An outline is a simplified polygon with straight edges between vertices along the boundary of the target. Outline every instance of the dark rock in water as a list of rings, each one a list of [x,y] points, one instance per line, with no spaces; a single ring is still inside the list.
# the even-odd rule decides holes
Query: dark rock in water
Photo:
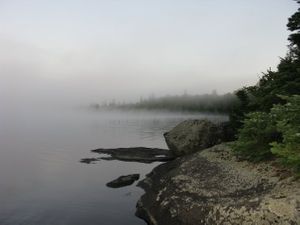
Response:
[[[174,152],[175,155],[180,156],[190,154],[200,150],[208,148],[225,141],[228,141],[230,134],[231,136],[227,123],[222,123],[216,124],[208,120],[186,120],[179,124],[170,131],[165,133],[164,136],[167,144],[170,150]]]
[[[104,157],[99,157],[99,159],[108,160],[116,160],[132,162],[150,163],[158,161],[161,162],[169,161],[174,159],[175,158],[172,152],[168,150],[155,148],[135,147],[131,147],[133,148],[127,148],[105,149],[96,149],[91,151],[96,153],[103,154],[107,154],[110,156]]]
[[[291,177],[282,179],[277,175],[277,170],[269,163],[264,162],[255,164],[243,161],[239,161],[233,156],[229,147],[223,144],[193,154],[182,157],[158,166],[142,181],[137,185],[144,189],[145,193],[138,202],[136,215],[146,220],[148,224],[153,225],[230,225],[267,225],[276,224],[293,225],[300,224],[300,182]]]
[[[132,175],[121,176],[118,178],[106,184],[109,187],[114,188],[118,188],[131,185],[132,184],[137,180],[139,179],[140,175],[138,174],[130,174]]]
[[[84,158],[80,160],[81,163],[92,164],[97,161],[99,161],[99,158]]]

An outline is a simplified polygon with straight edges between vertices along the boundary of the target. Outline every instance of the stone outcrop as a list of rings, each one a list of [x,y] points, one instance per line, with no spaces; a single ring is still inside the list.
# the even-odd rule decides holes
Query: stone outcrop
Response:
[[[230,135],[227,123],[222,123],[216,124],[210,121],[206,120],[186,120],[179,124],[170,131],[164,134],[165,139],[168,146],[170,150],[174,152],[175,155],[180,156],[192,153],[200,150],[205,149],[214,145],[219,144],[224,141],[228,140]]]
[[[296,180],[288,174],[288,171],[280,170],[271,163],[261,163],[255,164],[244,161],[240,161],[233,156],[229,147],[223,144],[208,149],[185,156],[163,164],[157,167],[142,181],[137,184],[145,190],[145,194],[142,196],[137,205],[137,215],[145,220],[151,225],[269,225],[273,224],[288,225],[296,225],[300,224],[300,182]]]

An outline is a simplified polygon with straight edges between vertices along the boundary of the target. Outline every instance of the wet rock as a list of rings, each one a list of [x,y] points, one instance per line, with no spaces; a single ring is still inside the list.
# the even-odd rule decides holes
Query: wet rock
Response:
[[[243,161],[237,161],[228,146],[221,144],[205,150],[188,155],[160,165],[153,170],[145,179],[137,184],[144,189],[145,193],[138,202],[136,215],[146,220],[148,224],[153,225],[257,225],[269,225],[273,224],[290,225],[295,225],[300,224],[300,182],[296,180],[292,180],[287,178],[283,180],[275,174],[278,172],[273,168],[271,164],[266,162],[255,164]]]
[[[169,161],[174,159],[175,157],[171,151],[163,149],[153,148],[138,147],[134,147],[132,148],[127,148],[105,149],[98,149],[92,150],[92,152],[109,155],[110,156],[105,156],[99,157],[99,159],[106,160],[116,160],[132,162],[150,163],[158,161],[159,162],[164,162]]]
[[[188,154],[204,149],[208,148],[227,140],[224,139],[229,139],[229,131],[228,126],[224,123],[216,124],[210,121],[206,120],[186,120],[179,124],[170,131],[164,134],[165,139],[168,146],[170,150],[174,152],[175,155],[180,156]]]
[[[137,180],[139,179],[140,175],[138,174],[130,174],[132,175],[121,176],[118,178],[106,184],[106,186],[110,187],[111,188],[118,188],[131,185],[132,184]]]
[[[97,158],[84,158],[80,160],[81,163],[92,164],[93,164],[97,161],[99,161],[99,159]]]

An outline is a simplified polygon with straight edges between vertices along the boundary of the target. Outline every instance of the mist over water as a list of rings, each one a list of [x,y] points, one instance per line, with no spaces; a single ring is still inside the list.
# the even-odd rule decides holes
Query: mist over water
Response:
[[[142,193],[135,185],[118,189],[110,189],[105,186],[106,183],[120,176],[135,173],[141,173],[141,178],[152,170],[158,163],[147,164],[112,161],[101,161],[96,164],[83,164],[78,161],[83,158],[96,156],[89,151],[96,148],[132,147],[137,146],[167,148],[163,138],[163,133],[171,128],[184,119],[208,117],[213,120],[225,120],[224,116],[193,114],[146,112],[104,112],[90,111],[83,109],[60,109],[27,108],[13,113],[2,110],[0,117],[1,124],[0,131],[0,141],[1,145],[0,158],[0,225],[30,224],[35,225],[72,224],[76,225],[89,224],[100,224],[104,225],[119,224],[143,224],[145,223],[134,216],[136,202]]]

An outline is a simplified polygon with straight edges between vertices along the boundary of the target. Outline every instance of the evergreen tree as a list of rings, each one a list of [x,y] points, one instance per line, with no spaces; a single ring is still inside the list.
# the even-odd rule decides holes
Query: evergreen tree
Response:
[[[288,38],[290,42],[289,47],[289,51],[285,58],[282,57],[276,71],[268,70],[260,79],[256,85],[244,88],[237,91],[236,94],[240,102],[239,107],[233,110],[230,116],[233,127],[237,130],[241,127],[246,114],[253,111],[269,112],[274,104],[285,104],[286,100],[279,97],[279,95],[291,96],[292,95],[300,95],[300,8],[298,8],[297,12],[288,19],[287,29],[293,32]],[[300,0],[296,2],[300,4]]]

